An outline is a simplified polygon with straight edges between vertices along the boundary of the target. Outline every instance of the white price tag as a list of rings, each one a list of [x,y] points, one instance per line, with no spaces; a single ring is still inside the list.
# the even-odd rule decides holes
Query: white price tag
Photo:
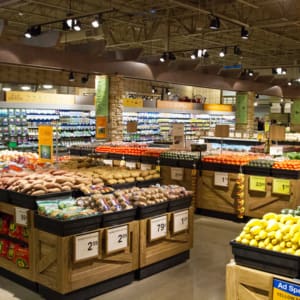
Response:
[[[88,259],[99,256],[99,233],[97,232],[93,232],[95,233],[92,233],[76,236],[75,237],[74,258],[75,262]]]
[[[283,147],[281,146],[270,146],[270,155],[278,156],[283,155]]]
[[[24,208],[16,207],[15,208],[15,223],[18,225],[23,226],[27,226],[28,224],[28,212],[29,210]]]
[[[173,233],[176,233],[187,230],[189,225],[189,214],[188,210],[184,210],[184,211],[175,212],[173,215]]]
[[[171,178],[172,180],[176,180],[180,181],[183,180],[184,169],[182,168],[171,168]]]
[[[136,167],[136,162],[127,162],[126,160],[125,164],[126,168],[133,169],[137,168]]]
[[[103,163],[108,166],[113,166],[113,160],[105,159],[103,159]]]
[[[214,175],[214,185],[217,186],[224,187],[228,187],[229,182],[228,179],[228,173],[220,172],[215,172]]]
[[[150,219],[150,238],[149,236],[150,241],[166,237],[167,233],[167,215],[162,215],[164,216],[157,217]]]
[[[107,236],[106,253],[110,253],[122,250],[128,247],[128,225],[121,225],[123,226],[114,227],[107,229],[106,234],[107,232]]]
[[[144,171],[151,170],[152,169],[152,165],[150,164],[145,164],[141,163],[140,169]]]

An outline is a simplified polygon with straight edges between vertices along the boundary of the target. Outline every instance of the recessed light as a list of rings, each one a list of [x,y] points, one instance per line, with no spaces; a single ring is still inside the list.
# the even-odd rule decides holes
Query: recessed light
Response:
[[[21,88],[23,91],[27,91],[31,90],[31,87],[29,86],[21,86]]]
[[[9,87],[3,87],[2,90],[6,92],[9,91],[11,91],[11,88]]]
[[[52,89],[53,87],[53,85],[49,84],[44,84],[42,87],[45,89]]]

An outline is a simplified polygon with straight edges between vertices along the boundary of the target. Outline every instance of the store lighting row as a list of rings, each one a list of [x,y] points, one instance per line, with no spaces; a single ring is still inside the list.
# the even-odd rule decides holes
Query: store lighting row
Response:
[[[162,88],[161,89],[162,94],[164,90],[165,92],[165,94],[170,95],[172,94],[171,89],[167,87],[160,86],[158,87],[152,86],[151,88],[151,92],[152,94],[156,94],[158,92],[158,88]]]
[[[39,36],[42,32],[42,26],[50,25],[53,24],[57,23],[61,23],[62,29],[62,30],[67,31],[80,31],[82,28],[82,24],[81,19],[89,17],[94,16],[90,24],[93,28],[98,28],[103,24],[103,20],[102,15],[104,14],[102,13],[114,11],[111,8],[110,10],[103,12],[88,14],[77,16],[73,16],[72,14],[68,14],[66,18],[49,22],[33,25],[28,28],[24,34],[25,38],[29,39],[33,37]]]
[[[27,85],[23,85],[19,87],[22,91],[29,91],[33,88],[31,86]],[[53,87],[53,85],[51,84],[43,84],[42,87],[44,89],[52,89]],[[12,88],[8,86],[4,86],[3,88],[2,86],[2,91],[7,92],[12,91]]]
[[[287,73],[287,69],[285,68],[278,67],[276,68],[272,68],[272,74],[277,75],[286,75]]]

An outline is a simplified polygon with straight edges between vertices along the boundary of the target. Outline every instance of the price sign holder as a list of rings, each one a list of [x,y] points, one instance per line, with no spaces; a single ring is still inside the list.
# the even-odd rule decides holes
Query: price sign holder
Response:
[[[173,232],[174,234],[182,232],[188,230],[189,226],[189,211],[187,210],[181,210],[183,211],[174,212],[173,215]]]
[[[110,228],[106,230],[106,254],[110,254],[113,253],[118,252],[127,248],[129,243],[128,225],[121,225],[123,226],[118,226]]]
[[[262,192],[266,192],[266,177],[260,176],[250,176],[249,179],[249,190],[252,191]]]
[[[171,179],[174,180],[182,181],[183,180],[184,172],[184,168],[175,168],[171,167]]]
[[[272,191],[273,194],[290,195],[291,191],[291,186],[290,181],[289,179],[273,178]]]
[[[75,236],[74,237],[74,263],[78,262],[88,260],[99,256],[99,231],[91,233]]]
[[[132,162],[126,161],[125,164],[126,168],[133,169],[137,168],[136,167],[136,162]]]
[[[283,146],[270,146],[270,155],[277,156],[279,156],[283,155]]]
[[[150,242],[161,239],[165,238],[167,235],[168,226],[167,221],[167,215],[163,215],[153,218],[152,217],[149,221],[149,224],[148,229],[149,227],[148,236]]]
[[[215,186],[224,187],[228,187],[229,183],[229,177],[228,173],[222,172],[215,172],[214,175],[214,184]]]
[[[151,170],[152,170],[152,165],[151,164],[147,164],[141,163],[140,168],[140,169],[144,171]]]
[[[103,163],[108,166],[113,166],[113,160],[107,159],[103,159]]]
[[[18,225],[26,227],[28,226],[29,214],[28,216],[29,210],[30,209],[27,209],[19,207],[15,207],[15,215],[14,222]]]
[[[290,299],[299,300],[300,298],[300,285],[298,284],[283,280],[275,278],[273,278],[272,291],[272,295],[271,300],[283,300]]]

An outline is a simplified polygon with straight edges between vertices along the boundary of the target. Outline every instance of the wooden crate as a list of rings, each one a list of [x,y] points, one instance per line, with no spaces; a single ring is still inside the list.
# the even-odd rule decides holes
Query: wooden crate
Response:
[[[236,214],[236,181],[238,174],[236,173],[228,173],[228,186],[226,187],[215,186],[214,181],[215,171],[202,170],[202,175],[198,178],[196,202],[196,208],[205,209],[225,213]]]
[[[192,248],[193,244],[193,209],[191,206],[188,210],[189,222],[188,226],[188,230],[175,234],[173,233],[172,226],[173,219],[175,211],[171,213],[167,213],[167,221],[168,225],[167,234],[165,238],[154,241],[149,241],[149,234],[150,222],[151,218],[140,220],[140,239],[139,262],[139,267],[142,268],[171,257],[181,253],[187,251]]]
[[[27,216],[28,224],[27,228],[29,237],[28,239],[29,257],[29,268],[27,269],[19,268],[17,265],[3,257],[0,257],[0,267],[17,275],[33,282],[35,281],[35,269],[36,265],[35,254],[35,249],[34,245],[35,239],[35,233],[33,229],[33,220],[34,214],[32,210],[28,210]],[[16,206],[6,203],[0,201],[0,212],[2,212],[10,215],[15,216],[15,210]]]
[[[107,254],[105,250],[106,240],[106,232],[107,228],[102,228],[95,231],[99,233],[99,256],[95,258],[91,258],[87,260],[78,262],[74,262],[74,236],[61,237],[36,229],[36,242],[37,282],[42,285],[60,293],[65,294],[118,276],[124,274],[134,271],[138,268],[139,238],[139,221],[133,221],[128,224],[128,245],[125,249],[115,253]]]
[[[281,195],[272,193],[272,185],[273,177],[266,177],[266,192],[258,192],[249,190],[249,181],[250,175],[245,175],[245,215],[250,217],[254,217],[261,218],[265,213],[270,212],[280,213],[281,209],[288,208],[295,209],[298,204],[296,199],[299,199],[300,193],[300,180],[293,179],[289,179],[290,181],[291,191],[290,195]]]
[[[226,267],[226,300],[267,300],[272,299],[272,286],[273,278],[284,280],[289,282],[294,283],[299,285],[299,280],[294,280],[290,278],[284,277],[270,273],[265,272],[237,265],[233,263],[229,263]],[[292,296],[290,299],[297,299]],[[289,298],[281,298],[283,299],[287,299]]]

